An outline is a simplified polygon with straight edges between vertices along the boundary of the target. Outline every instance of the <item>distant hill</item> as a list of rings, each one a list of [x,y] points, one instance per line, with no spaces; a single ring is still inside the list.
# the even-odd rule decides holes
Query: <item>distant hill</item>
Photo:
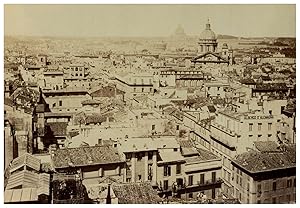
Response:
[[[219,35],[218,34],[217,39],[237,39],[239,38],[234,36],[228,35]]]

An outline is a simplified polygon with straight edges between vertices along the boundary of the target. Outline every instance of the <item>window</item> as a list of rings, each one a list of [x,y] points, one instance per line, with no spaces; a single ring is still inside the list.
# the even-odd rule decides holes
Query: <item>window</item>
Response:
[[[142,175],[138,175],[138,180],[141,180],[142,179]]]
[[[144,155],[144,153],[138,153],[137,155],[137,159],[138,161],[142,160],[142,159]]]
[[[127,161],[131,160],[132,156],[132,154],[131,153],[127,153],[126,155],[126,159]]]
[[[142,88],[142,92],[144,92],[144,88]]]
[[[193,175],[190,175],[188,178],[188,184],[189,186],[193,185]]]
[[[52,107],[56,107],[56,103],[53,103]]]
[[[272,134],[268,134],[269,139],[271,136],[272,138]]]
[[[253,124],[251,122],[249,125],[249,131],[252,131],[253,129]]]
[[[173,151],[176,152],[179,150],[176,148],[174,148]]]
[[[273,191],[276,191],[276,182],[277,181],[273,182]]]
[[[268,123],[268,130],[270,131],[272,128],[272,123]]]
[[[200,174],[200,184],[204,184],[205,176],[205,174]]]
[[[181,174],[181,164],[177,164],[176,167],[176,174]]]
[[[276,197],[273,197],[272,199],[272,203],[275,204],[276,204]]]
[[[230,120],[227,120],[227,128],[230,129]]]
[[[169,166],[164,166],[164,176],[171,176],[171,167]]]
[[[59,106],[62,106],[62,101],[59,101]]]
[[[291,196],[289,195],[285,196],[287,197],[287,202],[290,202],[291,200]]]
[[[292,186],[292,179],[288,179],[287,182],[287,188],[293,187]]]
[[[176,128],[176,130],[179,130],[179,125],[177,125]]]
[[[121,169],[120,166],[117,166],[116,172],[120,177],[121,173]]]
[[[164,185],[163,189],[166,190],[168,189],[168,180],[164,180],[164,181],[163,185],[164,183],[163,187]]]
[[[262,123],[258,123],[258,131],[261,131]]]
[[[152,125],[152,130],[155,130],[155,125]]]
[[[169,166],[168,169],[168,176],[171,176],[171,166]]]
[[[133,91],[136,92],[136,88],[133,88]]]
[[[216,172],[212,172],[212,182],[215,182],[216,180]]]
[[[104,172],[103,168],[100,168],[98,171],[99,177],[103,177],[104,176]]]
[[[152,160],[153,158],[153,152],[148,152],[148,160]]]
[[[296,187],[296,177],[294,180],[294,187]]]
[[[189,195],[189,198],[193,198],[193,193],[189,193],[188,197]]]
[[[269,114],[272,115],[272,110],[269,110]]]
[[[261,184],[258,184],[257,187],[257,192],[260,193],[261,193]]]

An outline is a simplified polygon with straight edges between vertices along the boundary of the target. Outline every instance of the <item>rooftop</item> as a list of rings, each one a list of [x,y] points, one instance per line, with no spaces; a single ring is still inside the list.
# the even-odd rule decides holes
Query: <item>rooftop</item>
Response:
[[[283,147],[286,149],[279,152],[260,152],[252,150],[253,151],[246,152],[239,155],[232,162],[250,172],[254,173],[259,172],[269,171],[277,169],[284,169],[296,167],[296,147],[295,145],[292,145]]]
[[[82,105],[97,105],[101,104],[101,101],[96,99],[88,99],[90,100],[86,100],[82,101]]]
[[[39,159],[28,153],[26,153],[18,157],[13,160],[10,167],[10,171],[11,173],[20,168],[24,166],[27,166],[31,168],[36,171],[38,171],[40,170],[40,166],[41,162],[40,159]]]
[[[65,168],[70,167],[95,165],[102,164],[121,163],[123,162],[116,148],[112,148],[111,146],[96,146],[88,147],[90,146],[86,147],[71,148],[63,149],[59,149],[55,151],[53,159],[53,163],[55,168]]]
[[[112,187],[113,190],[115,195],[118,199],[118,203],[121,204],[154,204],[158,203],[162,201],[155,190],[152,187],[150,183],[131,183],[127,184],[114,184]]]
[[[260,152],[280,152],[279,146],[280,147],[275,141],[254,141],[256,142],[252,142],[254,143],[254,147]]]
[[[197,155],[199,154],[197,150],[193,145],[193,143],[189,140],[181,140],[177,141],[179,142],[182,152],[182,155],[185,156],[193,155]]]

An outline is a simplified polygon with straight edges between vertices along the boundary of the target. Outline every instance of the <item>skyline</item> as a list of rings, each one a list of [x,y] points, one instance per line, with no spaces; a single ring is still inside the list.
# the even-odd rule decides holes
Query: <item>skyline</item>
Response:
[[[164,37],[172,35],[179,24],[184,28],[186,34],[192,36],[198,36],[204,29],[208,18],[210,19],[211,27],[216,34],[227,35],[231,35],[239,37],[296,37],[296,18],[295,5],[4,5],[4,32],[5,36],[36,36],[59,37],[72,37],[76,38],[87,37]]]

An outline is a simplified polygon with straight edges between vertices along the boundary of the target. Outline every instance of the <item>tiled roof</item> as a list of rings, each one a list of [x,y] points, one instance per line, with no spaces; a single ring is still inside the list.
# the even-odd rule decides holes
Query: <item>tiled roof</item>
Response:
[[[243,84],[251,85],[255,85],[256,83],[253,79],[249,78],[245,78],[247,79],[243,79],[239,81]]]
[[[295,145],[291,146],[285,146],[286,150],[284,151],[272,153],[266,152],[248,151],[250,152],[243,153],[237,156],[233,162],[234,163],[250,172],[257,172],[268,171],[276,169],[285,169],[293,167],[296,167],[296,154]]]
[[[257,84],[255,90],[275,90],[273,91],[280,90],[288,90],[288,88],[285,83],[269,83],[267,84]]]
[[[280,152],[279,145],[274,141],[256,141],[255,140],[254,145],[258,151],[263,152]]]
[[[197,150],[193,145],[193,143],[189,140],[178,140],[179,143],[182,151],[182,155],[184,156],[193,155],[197,155],[199,154]]]
[[[129,183],[125,184],[114,184],[112,187],[113,191],[115,195],[118,199],[118,203],[121,204],[154,204],[158,203],[162,201],[155,190],[152,187],[150,183]]]
[[[158,164],[161,164],[175,162],[184,162],[184,158],[179,151],[173,152],[175,151],[167,151],[159,150],[159,155]]]
[[[219,159],[218,157],[209,151],[205,149],[199,148],[197,148],[197,149],[199,153],[199,157],[203,160],[210,160]]]
[[[103,116],[102,114],[94,114],[86,116],[85,121],[86,124],[94,123],[93,124],[105,122],[107,118],[107,116]]]
[[[123,162],[121,159],[117,149],[110,146],[95,146],[91,147],[81,147],[77,148],[59,149],[54,153],[53,162],[55,168],[65,168],[71,166],[84,166],[102,164],[119,163]]]

